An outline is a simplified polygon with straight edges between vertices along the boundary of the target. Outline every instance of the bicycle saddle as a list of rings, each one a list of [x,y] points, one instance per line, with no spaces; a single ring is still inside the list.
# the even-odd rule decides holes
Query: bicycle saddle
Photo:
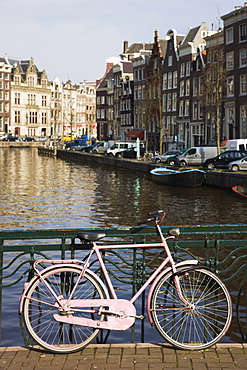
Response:
[[[77,235],[77,237],[82,241],[96,241],[101,239],[105,237],[107,235],[104,233],[96,233],[92,232],[88,233],[80,232]]]

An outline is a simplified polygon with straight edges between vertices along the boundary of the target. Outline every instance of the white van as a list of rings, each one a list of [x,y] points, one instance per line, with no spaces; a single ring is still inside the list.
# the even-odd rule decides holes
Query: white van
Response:
[[[216,156],[217,154],[217,148],[216,146],[214,147],[192,147],[179,156],[178,157],[179,162],[181,166],[192,165],[202,165],[205,160]]]
[[[108,149],[112,147],[114,143],[114,141],[105,141],[98,143],[93,149],[93,153],[104,154],[106,153]]]
[[[247,150],[247,139],[231,139],[226,141],[226,150]]]
[[[111,156],[115,156],[116,153],[119,152],[123,151],[132,147],[136,147],[136,143],[134,142],[115,142],[112,147],[107,150],[107,155]]]

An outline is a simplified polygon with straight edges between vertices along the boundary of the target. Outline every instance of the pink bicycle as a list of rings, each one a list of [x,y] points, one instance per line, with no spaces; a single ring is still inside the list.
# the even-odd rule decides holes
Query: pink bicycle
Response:
[[[50,261],[52,265],[40,270],[41,264],[48,261],[39,260],[34,263],[36,274],[30,282],[26,283],[21,299],[20,308],[27,330],[33,339],[44,348],[53,352],[62,353],[69,353],[77,351],[88,345],[99,333],[100,329],[117,330],[122,331],[131,327],[137,319],[145,318],[136,314],[134,303],[144,290],[149,287],[147,298],[147,315],[151,325],[154,325],[163,338],[173,345],[181,349],[198,350],[205,349],[215,344],[225,335],[230,325],[232,316],[232,305],[229,293],[225,286],[215,274],[205,267],[200,267],[197,260],[188,260],[176,263],[173,258],[166,240],[179,236],[179,228],[171,229],[167,237],[163,236],[160,225],[165,216],[164,210],[149,213],[149,218],[141,223],[154,222],[161,241],[156,243],[109,245],[100,245],[96,242],[107,235],[100,233],[78,233],[77,237],[84,243],[91,243],[92,247],[86,261],[72,260]],[[118,298],[104,263],[101,252],[112,249],[140,248],[164,248],[167,256],[148,278],[142,286],[130,300]],[[89,268],[90,261],[93,254],[97,256],[106,284]]]

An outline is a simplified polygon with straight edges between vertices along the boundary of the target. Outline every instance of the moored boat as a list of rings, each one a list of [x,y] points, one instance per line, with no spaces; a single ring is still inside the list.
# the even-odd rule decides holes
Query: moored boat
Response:
[[[201,170],[197,169],[184,169],[178,170],[168,169],[165,167],[159,167],[150,171],[150,172],[152,176],[152,180],[158,183],[168,185],[188,187],[196,187],[201,186],[205,178],[205,172]]]
[[[242,198],[246,198],[247,200],[247,187],[239,186],[233,186],[232,189],[236,195]]]

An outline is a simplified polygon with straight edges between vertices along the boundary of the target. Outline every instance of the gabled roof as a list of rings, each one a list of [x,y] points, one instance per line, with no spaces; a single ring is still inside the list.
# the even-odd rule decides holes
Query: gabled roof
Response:
[[[113,69],[111,66],[110,68],[103,78],[100,82],[98,86],[97,85],[97,89],[104,88],[108,87],[107,86],[107,80],[112,79],[113,77]]]
[[[160,48],[162,53],[163,58],[165,57],[167,48],[168,42],[167,40],[159,40],[160,44]]]
[[[193,42],[200,28],[200,26],[197,27],[189,29],[181,44],[182,45],[190,43],[188,42]]]
[[[18,66],[20,72],[23,78],[25,79],[25,76],[29,67],[31,63],[32,61],[33,63],[34,72],[37,73],[38,77],[40,77],[43,72],[44,71],[39,71],[37,67],[32,58],[31,58],[28,60],[24,60],[16,58],[6,57],[6,59],[11,66],[12,66],[13,70]]]

